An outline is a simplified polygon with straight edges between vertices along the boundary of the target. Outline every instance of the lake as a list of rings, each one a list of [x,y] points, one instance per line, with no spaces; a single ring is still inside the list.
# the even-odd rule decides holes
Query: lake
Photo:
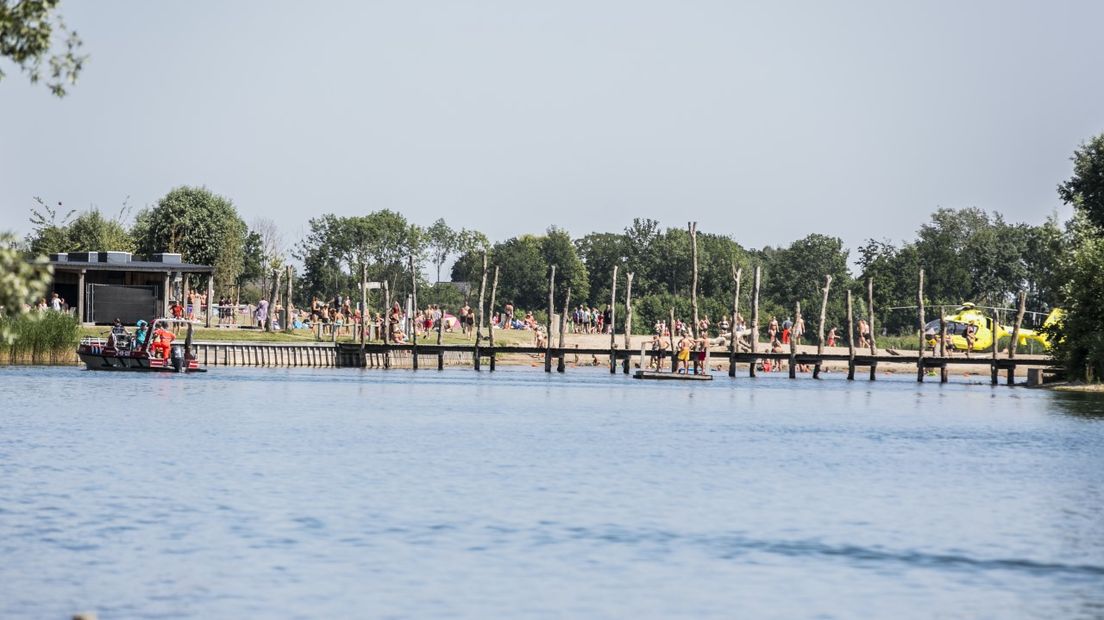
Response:
[[[690,384],[636,381],[595,368],[548,375],[537,369],[394,371],[220,368],[193,376],[96,373],[70,368],[8,367],[0,376],[0,618],[62,618],[86,609],[106,618],[172,617],[727,618],[1102,618],[1104,609],[1104,398],[988,385],[988,377],[917,384],[911,375],[849,382],[836,372],[819,381],[771,376]]]

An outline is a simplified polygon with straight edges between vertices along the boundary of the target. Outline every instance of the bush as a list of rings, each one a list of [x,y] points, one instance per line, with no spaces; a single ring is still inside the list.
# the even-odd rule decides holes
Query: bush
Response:
[[[21,314],[14,317],[4,316],[0,318],[0,329],[7,329],[14,337],[14,341],[5,349],[7,363],[30,363],[34,364],[55,363],[70,363],[73,359],[74,353],[79,341],[79,322],[71,315],[48,311]]]

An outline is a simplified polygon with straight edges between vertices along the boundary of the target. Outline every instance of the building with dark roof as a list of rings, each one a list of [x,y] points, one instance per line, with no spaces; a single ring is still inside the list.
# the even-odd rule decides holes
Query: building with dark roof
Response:
[[[77,309],[77,315],[82,323],[107,324],[119,317],[126,324],[134,324],[136,320],[168,315],[171,301],[188,299],[190,281],[195,276],[206,277],[207,308],[213,307],[213,266],[183,263],[180,254],[161,253],[152,255],[149,260],[134,260],[130,252],[69,252],[49,255],[54,272],[52,289]],[[206,325],[210,327],[212,313],[207,312]]]

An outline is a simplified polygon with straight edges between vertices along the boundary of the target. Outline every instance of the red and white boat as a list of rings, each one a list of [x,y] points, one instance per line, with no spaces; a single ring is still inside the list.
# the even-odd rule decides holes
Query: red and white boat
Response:
[[[184,342],[170,344],[169,354],[164,357],[157,354],[150,345],[151,336],[147,336],[145,343],[136,343],[132,334],[109,334],[106,338],[98,337],[84,337],[78,345],[77,354],[88,370],[104,370],[150,372],[175,372],[179,373],[206,372],[206,369],[200,367],[191,346],[192,338],[192,322],[176,319],[158,318],[150,322],[148,333],[152,335],[157,328],[171,328],[178,325],[187,324],[187,335]]]

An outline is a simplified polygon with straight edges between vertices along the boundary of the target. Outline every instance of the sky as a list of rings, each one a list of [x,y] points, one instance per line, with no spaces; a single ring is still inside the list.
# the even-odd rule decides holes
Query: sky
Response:
[[[135,209],[153,204],[176,185],[202,185],[231,199],[247,224],[260,217],[273,219],[289,244],[304,236],[309,218],[325,213],[354,215],[392,208],[419,225],[444,217],[451,226],[478,229],[495,241],[560,225],[574,235],[621,231],[639,216],[680,228],[695,219],[701,231],[729,235],[747,248],[786,245],[812,232],[838,237],[856,254],[865,239],[910,240],[935,208],[977,207],[1002,213],[1008,221],[1039,224],[1052,214],[1069,217],[1054,188],[1071,174],[1070,155],[1080,143],[1104,130],[1104,81],[1101,70],[1104,3],[1096,1],[760,2],[717,1],[381,2],[188,1],[168,2],[63,0],[59,11],[82,38],[90,60],[68,96],[59,100],[1,60],[6,76],[0,86],[0,228],[27,234],[33,197],[79,209],[95,206],[114,216],[126,199]]]

